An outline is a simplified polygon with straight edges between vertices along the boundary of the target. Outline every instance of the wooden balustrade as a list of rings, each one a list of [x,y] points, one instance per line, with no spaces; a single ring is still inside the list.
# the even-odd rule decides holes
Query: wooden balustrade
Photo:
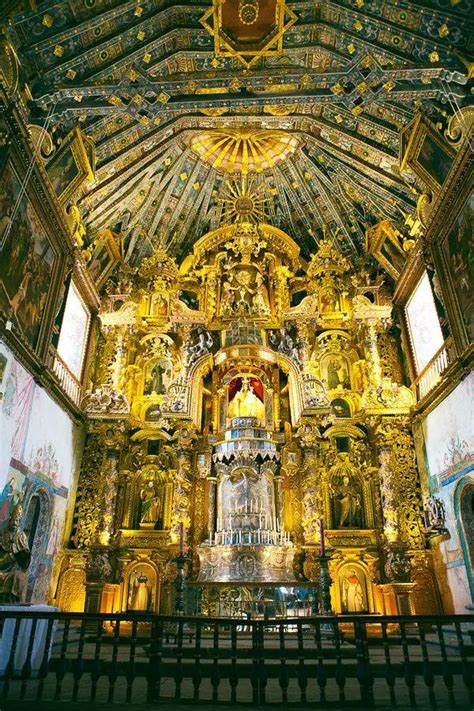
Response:
[[[473,701],[473,616],[388,616],[366,615],[296,618],[253,619],[162,616],[143,613],[101,614],[1,611],[2,634],[0,641],[0,699],[21,699],[51,701],[80,701],[145,704],[178,700],[210,705],[228,702],[245,702],[257,705],[294,702],[300,705],[331,702],[343,710],[345,702],[367,708],[376,700],[393,708],[397,704],[469,708]]]
[[[435,386],[440,380],[442,375],[451,363],[451,358],[450,353],[452,345],[452,341],[449,337],[439,349],[413,382],[411,386],[415,393],[418,401],[424,398]]]
[[[66,364],[61,358],[52,346],[49,353],[49,366],[52,372],[56,377],[62,390],[70,399],[74,404],[79,405],[81,398],[81,384],[70,370]]]

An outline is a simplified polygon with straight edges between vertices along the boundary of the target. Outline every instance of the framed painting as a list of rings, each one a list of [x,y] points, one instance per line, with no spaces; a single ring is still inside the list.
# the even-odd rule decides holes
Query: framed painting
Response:
[[[456,296],[461,319],[466,330],[468,341],[474,343],[474,250],[472,244],[472,239],[474,232],[474,192],[470,192],[461,205],[458,213],[441,243],[442,252],[452,281],[453,291]]]
[[[409,169],[416,175],[435,193],[441,189],[445,182],[453,164],[456,153],[455,149],[446,141],[432,123],[422,114],[418,114],[415,118],[402,132],[400,140],[400,157],[401,171]]]
[[[47,162],[45,167],[49,180],[60,203],[65,204],[86,180],[90,181],[94,180],[95,160],[95,151],[92,141],[82,134],[79,128],[74,128],[65,138],[51,159]]]
[[[87,343],[87,339],[91,317],[90,312],[83,300],[79,291],[73,281],[71,281],[68,292],[61,326],[57,349],[58,354],[69,369],[76,379],[80,381],[81,377],[84,358]]]
[[[45,227],[27,193],[22,187],[20,179],[11,161],[7,160],[4,164],[0,182],[0,271],[0,307],[31,348],[36,348],[43,317],[51,291],[51,285],[54,281],[59,260]]]
[[[429,221],[425,237],[426,242],[431,250],[435,268],[439,276],[439,281],[451,333],[459,356],[471,347],[474,340],[474,253],[472,247],[472,240],[474,217],[474,199],[473,188],[474,156],[468,139],[459,149],[456,161],[447,183],[435,202]]]
[[[104,230],[96,241],[94,250],[88,263],[88,270],[91,277],[95,283],[97,288],[101,288],[116,265],[121,259],[121,248],[116,235],[109,230]]]
[[[404,251],[402,242],[403,238],[399,231],[393,226],[389,220],[383,220],[367,230],[366,235],[366,249],[395,280],[398,279],[404,267],[408,254]]]

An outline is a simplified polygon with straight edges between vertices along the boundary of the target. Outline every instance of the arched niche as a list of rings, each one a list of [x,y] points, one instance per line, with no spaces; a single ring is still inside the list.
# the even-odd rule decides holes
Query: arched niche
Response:
[[[474,601],[474,497],[474,479],[471,475],[462,478],[458,483],[454,492],[454,506],[456,526],[460,541],[472,598]]]
[[[330,509],[329,514],[330,528],[339,530],[350,529],[362,529],[366,528],[363,486],[361,479],[357,472],[351,467],[341,467],[329,472],[328,480],[328,484],[330,496]]]
[[[335,612],[345,614],[360,614],[369,613],[374,611],[374,602],[372,586],[367,568],[363,564],[358,561],[347,560],[341,562],[333,574],[333,599]]]
[[[147,612],[156,612],[159,597],[158,584],[158,575],[156,567],[149,561],[139,561],[131,564],[125,569],[124,574],[122,605],[122,610],[126,611]]]
[[[325,354],[321,357],[320,364],[321,381],[326,385],[327,389],[331,391],[340,390],[351,390],[351,366],[349,358],[343,353],[334,351]]]
[[[45,553],[49,537],[53,505],[50,495],[45,488],[39,486],[31,490],[23,505],[24,510],[23,521],[23,526],[30,545],[31,557],[28,573],[27,595],[32,599],[38,597],[38,601],[44,601],[43,588],[39,582],[40,565]]]
[[[172,490],[169,479],[169,474],[163,470],[159,470],[154,467],[146,467],[135,475],[132,488],[131,507],[133,514],[132,528],[137,529],[166,530],[169,526]]]
[[[351,418],[352,414],[350,405],[348,401],[342,398],[336,398],[331,401],[331,407],[337,419],[338,418]]]
[[[228,428],[234,418],[239,417],[245,418],[250,417],[256,417],[261,426],[273,427],[273,389],[269,378],[266,372],[257,366],[233,367],[223,376],[219,389],[219,428],[223,430]]]
[[[144,368],[144,374],[143,395],[161,395],[165,394],[172,380],[173,374],[172,358],[168,356],[158,356],[147,361]]]

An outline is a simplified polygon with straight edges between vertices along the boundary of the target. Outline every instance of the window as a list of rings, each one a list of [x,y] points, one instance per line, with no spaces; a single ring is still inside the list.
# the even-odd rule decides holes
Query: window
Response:
[[[428,276],[425,272],[416,287],[406,305],[405,312],[415,363],[416,371],[418,375],[426,366],[441,347],[444,341]]]
[[[90,319],[90,313],[83,302],[75,285],[71,281],[66,301],[61,327],[57,350],[58,354],[75,377],[80,381]]]

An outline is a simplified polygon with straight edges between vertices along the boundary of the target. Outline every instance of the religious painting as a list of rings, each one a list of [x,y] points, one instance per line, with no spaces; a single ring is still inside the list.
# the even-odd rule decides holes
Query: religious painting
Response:
[[[319,297],[319,309],[322,314],[331,313],[335,312],[340,311],[340,303],[339,294],[337,290],[333,287],[326,287],[320,290]]]
[[[442,136],[431,122],[423,114],[418,114],[410,125],[405,128],[404,134],[410,130],[409,141],[402,137],[400,158],[402,171],[408,167],[435,192],[439,191],[445,182],[454,161],[455,151]]]
[[[444,342],[443,336],[429,279],[425,271],[407,302],[405,308],[405,312],[411,344],[414,356],[415,366],[418,375],[423,370],[442,346]]]
[[[97,288],[101,288],[114,268],[121,258],[121,251],[115,235],[109,230],[105,230],[100,236],[96,242],[94,250],[88,264],[88,271]]]
[[[339,573],[339,579],[341,606],[342,613],[348,614],[369,612],[368,607],[366,577],[358,566],[346,565]]]
[[[160,292],[156,292],[151,296],[150,303],[150,308],[149,313],[150,317],[157,318],[165,318],[168,316],[169,304],[169,299],[168,295]]]
[[[0,255],[0,308],[10,319],[33,349],[36,345],[57,259],[45,229],[27,194],[22,188],[20,182],[11,165],[7,164],[3,173],[0,189],[0,201],[14,207],[7,221],[0,225],[1,238]]]
[[[471,193],[460,208],[456,218],[443,242],[443,250],[450,273],[456,298],[466,330],[469,342],[474,342],[474,250],[472,244],[474,229],[474,193]]]
[[[383,220],[366,230],[366,248],[369,253],[375,257],[382,266],[394,279],[398,279],[404,267],[407,258],[407,254],[403,248],[403,238],[401,234],[392,224],[389,220]]]
[[[157,581],[156,578],[156,573],[152,566],[144,563],[134,567],[129,576],[128,580],[127,603],[127,610],[132,611],[152,611],[154,607],[154,600]]]
[[[78,289],[73,282],[71,282],[66,300],[65,308],[61,325],[57,349],[58,354],[73,375],[80,381],[81,375],[90,320],[90,313],[79,293]]]
[[[232,379],[228,387],[228,403],[227,416],[230,418],[242,418],[253,417],[265,422],[264,388],[263,384],[259,378],[245,376]]]
[[[51,184],[59,201],[63,204],[72,197],[85,180],[94,181],[94,150],[92,142],[78,128],[74,128],[65,138],[53,156],[46,164],[46,171]]]

